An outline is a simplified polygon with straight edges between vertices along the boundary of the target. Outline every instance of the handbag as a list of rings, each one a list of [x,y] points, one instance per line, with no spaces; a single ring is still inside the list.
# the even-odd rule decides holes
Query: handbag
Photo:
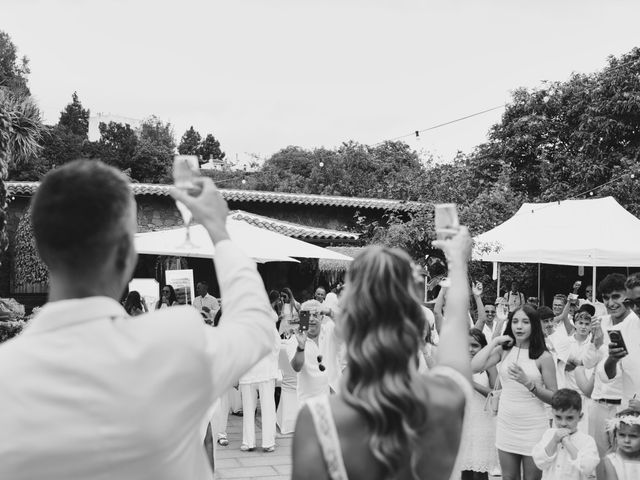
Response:
[[[495,383],[493,389],[489,393],[486,398],[484,406],[484,411],[490,413],[494,416],[496,416],[498,412],[499,405],[501,392],[500,379],[498,378]]]

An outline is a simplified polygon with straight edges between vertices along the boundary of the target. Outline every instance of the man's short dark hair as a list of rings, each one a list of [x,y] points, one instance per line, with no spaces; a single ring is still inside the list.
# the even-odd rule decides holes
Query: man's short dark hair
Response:
[[[626,279],[624,275],[618,273],[614,273],[606,276],[598,285],[598,290],[600,294],[609,294],[616,291],[625,291],[625,283]]]
[[[580,395],[575,390],[566,388],[556,390],[551,399],[551,408],[555,410],[565,411],[573,409],[582,412],[582,401]]]
[[[577,311],[576,316],[578,313],[585,312],[589,314],[592,318],[595,314],[595,308],[593,305],[585,303],[586,304],[581,305]]]
[[[99,161],[83,160],[76,160],[50,172],[44,177],[31,203],[31,211],[34,234],[39,254],[46,265],[51,268],[61,267],[73,270],[90,269],[92,265],[100,265],[105,253],[127,233],[125,227],[133,197],[126,177],[117,170]]]
[[[551,308],[543,305],[544,306],[540,306],[537,310],[539,317],[541,321],[550,318],[554,318],[555,316]]]
[[[626,279],[625,284],[626,289],[630,290],[637,287],[640,287],[640,272],[637,272],[632,274]]]
[[[208,291],[209,285],[207,281],[206,281],[200,281],[196,284],[202,284]]]

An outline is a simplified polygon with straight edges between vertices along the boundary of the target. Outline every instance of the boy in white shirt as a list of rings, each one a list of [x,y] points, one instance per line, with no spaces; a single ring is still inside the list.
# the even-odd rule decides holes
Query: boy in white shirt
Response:
[[[595,441],[592,437],[577,430],[578,424],[582,416],[582,401],[580,396],[576,391],[569,389],[559,389],[553,396],[551,400],[551,406],[553,414],[554,427],[547,430],[533,450],[532,455],[535,465],[543,471],[542,480],[585,480],[595,478],[595,469],[600,460]]]

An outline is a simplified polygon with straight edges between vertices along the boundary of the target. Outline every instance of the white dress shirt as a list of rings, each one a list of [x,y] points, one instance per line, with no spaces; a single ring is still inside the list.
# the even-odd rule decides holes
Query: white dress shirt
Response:
[[[138,480],[212,479],[212,474],[203,446],[202,426],[208,422],[214,401],[228,390],[241,375],[269,352],[273,342],[271,308],[255,264],[227,240],[216,244],[216,269],[225,303],[225,320],[217,329],[206,326],[198,312],[190,306],[177,306],[130,318],[119,303],[108,297],[93,297],[48,303],[29,323],[21,335],[0,345],[0,479],[25,480],[44,478],[51,480],[109,479]]]
[[[634,312],[630,312],[623,321],[615,325],[609,325],[607,330],[619,330],[625,342],[627,349],[628,355],[621,359],[616,366],[616,374],[613,379],[609,379],[605,371],[604,366],[608,352],[608,346],[610,342],[610,338],[606,330],[604,330],[604,340],[601,349],[603,350],[602,354],[605,360],[600,363],[596,370],[596,378],[607,385],[615,384],[621,384],[622,394],[622,404],[624,408],[627,405],[629,400],[640,395],[640,319]]]
[[[608,355],[608,345],[610,342],[607,330],[619,328],[622,322],[613,326],[610,315],[602,316],[600,325],[604,335],[603,344],[600,348],[596,349],[591,342],[584,353],[583,363],[586,369],[595,368],[596,372],[594,386],[591,396],[593,400],[609,399],[610,400],[618,400],[622,399],[623,393],[623,384],[621,376],[617,375],[614,379],[609,380],[606,375],[602,376],[597,373],[599,369],[603,368],[605,362]]]
[[[196,296],[193,303],[194,308],[203,313],[210,319],[213,319],[220,308],[219,303],[217,299],[211,295],[207,293],[204,297]],[[203,311],[203,307],[207,307],[211,310],[209,313]]]
[[[592,477],[600,460],[595,441],[592,437],[582,432],[577,431],[569,436],[571,441],[578,451],[576,459],[572,459],[566,448],[561,444],[558,445],[554,454],[550,456],[546,454],[546,447],[551,440],[557,429],[551,428],[544,433],[541,440],[535,445],[532,452],[532,456],[536,466],[543,471],[542,480],[586,480]]]
[[[336,335],[334,322],[329,319],[322,324],[317,343],[311,339],[307,339],[304,352],[305,360],[302,368],[297,377],[297,391],[300,404],[309,398],[329,393],[329,388],[336,392],[339,390],[339,384],[342,372],[341,355],[341,347],[343,343]],[[295,355],[298,341],[292,336],[287,346],[287,354],[290,362]],[[325,368],[324,372],[320,370],[318,359],[322,355],[322,364]]]

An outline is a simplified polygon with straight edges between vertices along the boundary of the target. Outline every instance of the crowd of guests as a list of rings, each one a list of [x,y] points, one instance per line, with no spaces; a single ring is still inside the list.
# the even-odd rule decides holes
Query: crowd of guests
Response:
[[[484,306],[480,299],[482,287],[474,284],[472,291],[479,305],[477,318],[470,332],[470,354],[472,360],[474,395],[460,451],[462,479],[484,479],[501,469],[502,479],[640,479],[640,359],[640,274],[630,275],[610,274],[597,285],[603,302],[594,301],[592,286],[586,288],[586,298],[580,299],[576,294],[579,284],[574,284],[572,293],[554,295],[552,308],[535,305],[535,299],[525,299],[515,283],[507,294]],[[628,432],[637,439],[629,442]]]
[[[171,191],[207,231],[216,249],[215,265],[222,304],[209,295],[207,284],[200,282],[195,306],[176,305],[175,290],[165,287],[153,313],[133,291],[121,305],[118,301],[135,269],[136,204],[127,180],[120,172],[97,161],[75,161],[46,174],[31,204],[35,243],[50,272],[50,299],[20,335],[0,347],[0,478],[15,479],[210,479],[215,468],[210,447],[223,431],[216,425],[229,414],[230,392],[240,391],[244,414],[242,451],[254,450],[256,397],[261,401],[264,452],[275,451],[275,384],[284,366],[295,372],[299,405],[292,451],[292,479],[350,479],[486,478],[498,457],[503,479],[567,479],[630,480],[640,478],[640,318],[640,276],[609,275],[597,286],[607,314],[597,315],[598,305],[577,300],[574,294],[554,297],[553,309],[537,305],[514,288],[503,297],[484,305],[482,284],[467,285],[472,240],[465,226],[441,231],[433,246],[444,251],[449,276],[432,312],[422,304],[423,286],[419,268],[403,250],[371,246],[351,262],[342,292],[317,289],[313,299],[297,302],[289,288],[267,295],[255,264],[231,242],[226,228],[227,204],[209,178],[197,178],[193,192]],[[472,301],[479,313],[470,315]]]

